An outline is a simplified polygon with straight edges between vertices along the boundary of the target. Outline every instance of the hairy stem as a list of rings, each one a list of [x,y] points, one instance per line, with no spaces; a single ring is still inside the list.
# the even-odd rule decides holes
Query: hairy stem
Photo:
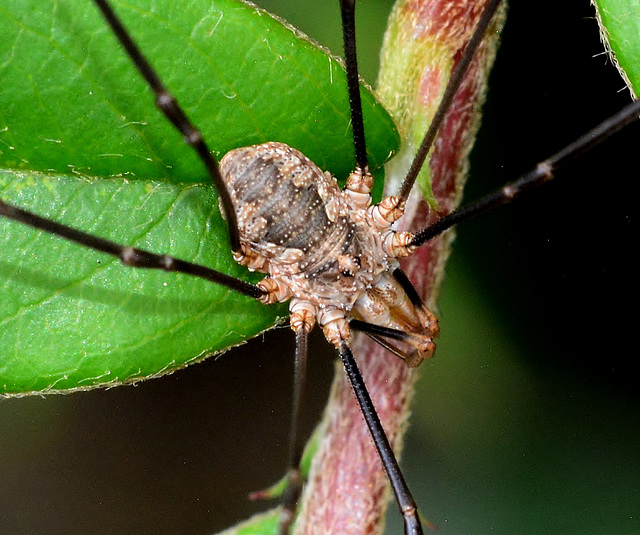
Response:
[[[395,7],[387,30],[378,85],[379,96],[397,121],[403,138],[403,148],[387,168],[387,192],[392,193],[397,189],[434,112],[451,72],[483,9],[485,3],[469,0],[400,0]],[[325,428],[304,495],[301,515],[296,527],[296,534],[369,534],[382,532],[389,493],[387,481],[343,370],[339,368],[323,421]],[[434,209],[442,215],[457,207],[468,167],[467,160],[479,123],[479,111],[484,98],[487,77],[497,46],[497,33],[503,20],[504,9],[468,73],[440,132],[429,160],[410,199],[403,226],[408,229],[418,229],[434,217]],[[364,336],[355,341],[353,348],[368,389],[390,441],[398,453],[401,449],[415,376],[415,372]],[[452,236],[449,232],[424,246],[402,266],[427,302],[433,307]],[[428,504],[420,504],[423,512],[428,516]]]

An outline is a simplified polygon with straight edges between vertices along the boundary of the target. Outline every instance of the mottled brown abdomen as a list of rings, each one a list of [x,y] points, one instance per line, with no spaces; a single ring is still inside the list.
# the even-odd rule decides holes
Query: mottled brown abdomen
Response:
[[[376,242],[377,238],[368,224],[365,211],[356,209],[340,189],[332,175],[324,173],[310,160],[298,151],[284,144],[273,142],[235,150],[227,154],[221,162],[221,172],[228,185],[237,216],[241,244],[243,248],[239,261],[253,269],[266,272],[288,286],[293,296],[315,303],[320,307],[331,305],[349,310],[357,297],[384,266]]]
[[[297,150],[280,143],[266,143],[262,145],[237,149],[227,154],[221,162],[221,171],[228,185],[237,215],[241,240],[246,247],[270,260],[287,263],[295,259],[300,271],[314,270],[332,251],[327,250],[327,244],[337,244],[346,240],[350,228],[348,208],[334,179],[324,174],[314,163]]]

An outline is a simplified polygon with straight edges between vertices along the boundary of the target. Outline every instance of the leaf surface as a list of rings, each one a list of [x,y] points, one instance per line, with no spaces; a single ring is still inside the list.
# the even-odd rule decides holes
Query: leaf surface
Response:
[[[635,0],[594,0],[597,8],[598,20],[603,37],[613,53],[613,58],[620,72],[633,94],[637,96],[640,92],[640,4]]]
[[[261,279],[232,262],[226,227],[201,162],[154,106],[151,94],[91,2],[15,0],[0,7],[0,32],[8,45],[0,50],[0,83],[3,88],[0,116],[0,195],[5,201],[111,240],[194,261],[252,282]],[[0,220],[0,387],[5,394],[83,388],[125,382],[164,373],[234,345],[270,327],[286,316],[286,306],[267,307],[210,283],[185,276],[124,268],[114,259],[9,221]],[[212,151],[219,157],[232,148],[273,140],[285,142],[301,150],[322,167],[344,178],[354,165],[344,71],[337,60],[264,12],[233,0],[113,3],[141,48],[193,122],[200,127]],[[369,92],[363,90],[371,162],[379,167],[395,149],[399,140],[390,118]]]

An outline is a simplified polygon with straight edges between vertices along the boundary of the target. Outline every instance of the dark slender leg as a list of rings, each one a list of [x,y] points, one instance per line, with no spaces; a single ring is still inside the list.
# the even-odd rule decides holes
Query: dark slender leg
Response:
[[[94,0],[119,41],[139,71],[155,94],[157,107],[184,137],[185,142],[194,149],[205,166],[210,177],[220,197],[222,206],[229,229],[231,246],[234,251],[240,251],[240,246],[237,221],[229,193],[220,173],[217,161],[211,154],[199,130],[191,123],[173,95],[166,88],[155,71],[151,66],[122,23],[106,0]]]
[[[405,273],[400,268],[396,268],[392,274],[396,280],[400,283],[402,287],[410,301],[417,309],[421,309],[426,308],[423,301],[417,292],[415,288]]]
[[[421,535],[423,531],[417,511],[417,507],[405,481],[396,459],[374,407],[352,353],[346,343],[342,342],[339,353],[366,423],[368,427],[384,468],[390,481],[395,497],[404,520],[405,530],[405,535]]]
[[[453,226],[516,200],[533,189],[553,179],[556,172],[570,161],[607,139],[626,126],[637,120],[640,113],[640,99],[628,105],[615,115],[606,120],[557,153],[540,163],[532,170],[515,181],[488,195],[442,218],[432,225],[416,233],[411,244],[417,246],[421,245]]]
[[[296,331],[296,345],[292,417],[289,436],[289,469],[287,477],[287,487],[283,494],[283,506],[279,523],[279,535],[288,535],[292,523],[294,519],[302,488],[302,477],[299,469],[303,451],[299,444],[298,431],[301,418],[301,408],[304,397],[306,382],[308,344],[307,333],[303,327]]]
[[[411,337],[410,333],[400,330],[370,323],[358,320],[350,320],[349,324],[352,329],[369,334],[390,338],[396,340],[404,341]]]
[[[103,252],[116,257],[125,265],[138,268],[159,269],[167,271],[184,273],[209,280],[253,298],[258,298],[265,294],[261,288],[207,267],[182,260],[166,255],[160,255],[143,250],[119,244],[42,217],[4,202],[0,199],[0,215],[61,237],[91,249]]]
[[[340,0],[343,32],[343,39],[345,55],[346,68],[349,97],[357,167],[364,173],[368,171],[368,163],[360,93],[359,79],[357,61],[355,26],[355,0]]]
[[[394,454],[388,441],[350,349],[343,341],[339,352],[364,418],[390,482],[405,523],[405,534],[422,534],[422,528],[417,513],[417,507],[405,482]],[[364,174],[368,169],[365,135],[359,89],[359,80],[357,67],[355,29],[355,0],[340,0],[347,76],[357,166]],[[402,335],[397,330],[380,327],[384,334],[380,332],[372,336],[384,335],[395,338]],[[365,332],[377,327],[364,322],[356,322],[354,328],[362,327]]]
[[[453,72],[431,123],[423,139],[409,170],[397,195],[401,201],[405,201],[409,195],[434,141],[441,125],[455,95],[463,80],[494,15],[502,0],[490,0],[483,13],[460,59]]]
[[[370,323],[358,320],[350,320],[349,324],[352,329],[358,331],[371,335],[373,335],[377,341],[377,337],[383,337],[395,340],[407,342],[415,338],[421,340],[422,336],[417,336],[413,333],[397,329]]]

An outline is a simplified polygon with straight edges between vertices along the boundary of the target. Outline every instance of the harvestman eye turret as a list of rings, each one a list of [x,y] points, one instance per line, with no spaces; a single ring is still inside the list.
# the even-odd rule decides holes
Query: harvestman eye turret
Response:
[[[231,151],[217,165],[201,136],[172,98],[105,1],[96,0],[114,31],[156,94],[157,105],[199,154],[219,192],[221,205],[229,225],[230,239],[236,261],[252,269],[269,275],[255,286],[210,269],[173,258],[115,244],[40,217],[0,201],[0,214],[119,257],[125,265],[183,272],[202,277],[268,303],[290,300],[291,326],[296,333],[298,359],[304,362],[307,351],[306,336],[317,321],[329,341],[338,349],[395,492],[404,519],[406,533],[422,533],[417,511],[348,347],[352,329],[365,332],[413,366],[432,355],[438,330],[436,319],[421,302],[405,276],[398,269],[397,259],[408,255],[425,242],[456,223],[514,199],[527,190],[549,180],[560,165],[636,118],[639,105],[633,105],[542,164],[518,181],[460,211],[441,219],[437,224],[414,234],[394,231],[391,226],[402,216],[404,204],[441,121],[443,113],[439,113],[397,197],[389,197],[372,207],[370,195],[372,180],[367,164],[355,58],[354,4],[342,1],[349,86],[358,167],[350,177],[343,192],[331,176],[323,172],[298,151],[281,143],[270,143]],[[445,110],[499,2],[490,3],[440,105]],[[294,431],[289,492],[285,502],[282,531],[288,531],[299,492],[298,456]],[[299,383],[294,407],[297,412],[301,387]]]

